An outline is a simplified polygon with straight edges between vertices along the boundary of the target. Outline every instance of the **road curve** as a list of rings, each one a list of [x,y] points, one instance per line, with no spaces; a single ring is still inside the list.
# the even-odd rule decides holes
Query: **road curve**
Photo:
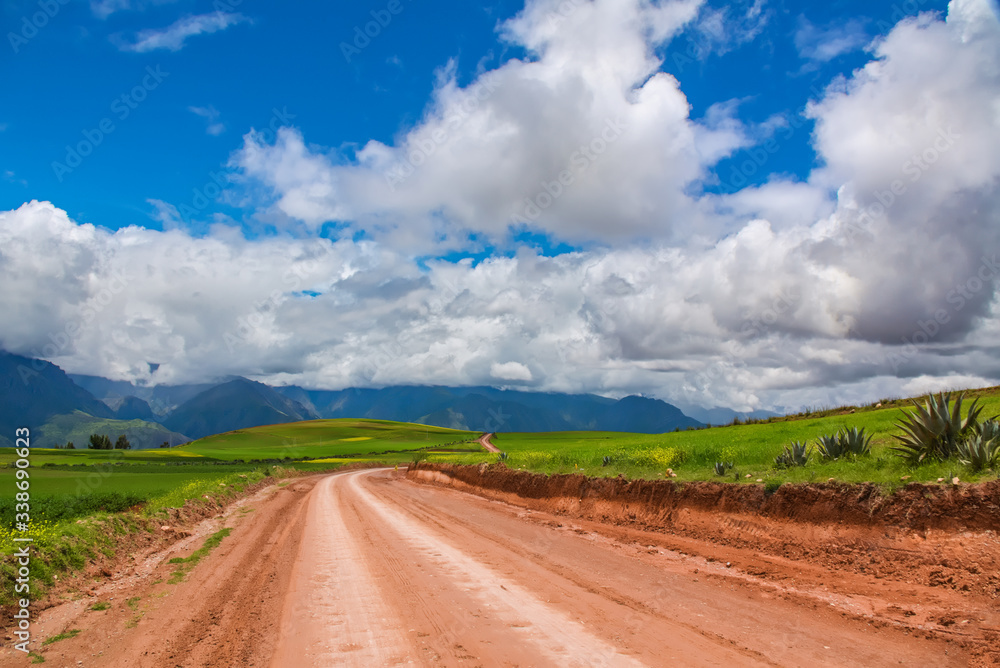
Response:
[[[500,453],[499,448],[492,444],[491,439],[496,433],[485,433],[480,437],[479,442],[483,448],[490,452],[496,453]]]
[[[814,604],[787,600],[719,578],[699,577],[678,554],[629,546],[592,532],[563,526],[559,519],[450,490],[413,483],[391,471],[375,470],[326,477],[313,488],[306,513],[303,536],[285,602],[272,666],[546,666],[570,667],[839,665],[846,666],[911,665],[962,665],[954,653],[949,657],[943,644],[920,640],[894,629],[878,628]]]

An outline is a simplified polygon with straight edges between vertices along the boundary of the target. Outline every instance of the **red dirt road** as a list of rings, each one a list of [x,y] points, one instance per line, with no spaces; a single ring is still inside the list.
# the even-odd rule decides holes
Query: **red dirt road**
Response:
[[[490,452],[496,453],[500,452],[499,448],[492,444],[491,437],[495,434],[491,433],[485,433],[480,437],[479,442],[483,448]]]
[[[48,610],[35,630],[51,636],[67,628],[81,628],[79,636],[52,644],[42,652],[55,666],[267,666],[297,668],[316,666],[675,666],[967,666],[972,657],[961,633],[934,633],[856,608],[851,592],[817,582],[815,568],[799,583],[793,563],[783,577],[764,582],[738,565],[754,563],[755,551],[725,546],[724,553],[734,566],[696,555],[716,550],[711,544],[676,550],[649,532],[562,517],[406,479],[403,473],[380,469],[295,480],[284,488],[271,487],[214,521],[234,532],[180,584],[154,583],[172,568],[162,562],[179,551],[152,556],[161,561],[150,570],[117,582],[111,611],[88,611],[95,598],[85,599]],[[915,606],[903,589],[873,586],[864,598],[870,609]],[[984,601],[969,599],[966,615],[980,621],[994,614]],[[24,658],[5,649],[0,665],[24,665]],[[973,663],[990,665],[981,655]]]

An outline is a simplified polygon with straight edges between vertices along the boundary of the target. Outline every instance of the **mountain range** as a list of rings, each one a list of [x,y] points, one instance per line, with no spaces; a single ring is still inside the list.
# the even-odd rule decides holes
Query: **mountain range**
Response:
[[[420,423],[473,431],[540,432],[584,430],[660,433],[731,422],[734,417],[765,417],[773,413],[740,414],[728,409],[694,409],[701,421],[661,400],[631,395],[618,400],[591,394],[542,393],[485,387],[400,386],[335,390],[308,389],[296,386],[275,387],[236,376],[217,383],[148,387],[94,376],[68,375],[52,363],[0,352],[0,446],[10,446],[16,427],[31,426],[37,446],[52,447],[71,439],[84,448],[88,433],[126,434],[136,448],[158,447],[163,441],[173,445],[209,435],[254,426],[323,418],[368,418]]]

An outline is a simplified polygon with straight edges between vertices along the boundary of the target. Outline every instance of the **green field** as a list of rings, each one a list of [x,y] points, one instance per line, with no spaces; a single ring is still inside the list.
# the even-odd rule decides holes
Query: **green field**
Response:
[[[876,482],[891,489],[904,482],[935,482],[940,478],[974,481],[997,477],[994,471],[974,473],[956,461],[931,462],[912,468],[888,449],[896,443],[893,434],[903,433],[895,424],[902,416],[901,408],[911,406],[910,402],[894,401],[891,407],[850,407],[825,411],[823,417],[797,416],[764,422],[654,435],[590,432],[500,434],[492,442],[507,455],[506,466],[547,473],[581,473],[593,476],[616,476],[620,474],[630,478],[663,478],[670,467],[678,481],[708,480],[756,483],[758,479],[768,483],[826,481],[830,478],[844,482]],[[852,427],[863,428],[873,435],[871,456],[823,463],[814,449],[807,466],[782,469],[775,468],[774,459],[792,441],[815,442],[819,436]],[[1000,387],[966,393],[965,408],[976,395],[982,408],[981,420],[1000,414]],[[455,455],[433,455],[430,460],[469,464],[496,461],[496,455]],[[713,465],[722,461],[733,462],[736,468],[724,477],[716,476]],[[602,465],[605,455],[612,459],[608,466]]]
[[[296,472],[329,471],[357,461],[379,461],[387,464],[406,463],[432,452],[481,449],[475,441],[479,434],[420,425],[368,420],[322,420],[281,425],[274,425],[217,435],[175,448],[147,450],[30,449],[30,534],[35,540],[34,576],[40,585],[50,585],[57,573],[80,568],[97,555],[114,553],[117,534],[147,530],[160,525],[167,509],[211,499],[235,498],[247,486],[266,477],[292,475]],[[10,603],[8,581],[13,575],[11,555],[15,548],[13,538],[26,535],[15,531],[16,509],[15,449],[4,448],[0,450],[0,554],[4,555],[0,576],[0,603]]]
[[[311,421],[246,429],[208,437],[170,450],[175,452],[222,460],[274,458],[324,458],[412,451],[458,444],[478,438],[479,434],[438,427],[378,420],[335,419]]]
[[[31,532],[39,558],[35,563],[39,582],[51,584],[53,574],[82,567],[98,553],[111,554],[116,548],[115,534],[156,528],[168,509],[194,503],[235,498],[247,486],[266,477],[330,470],[358,461],[378,461],[389,465],[420,460],[473,464],[498,460],[475,442],[479,434],[436,427],[372,420],[318,420],[246,429],[217,435],[171,449],[119,451],[31,449]],[[547,473],[581,473],[586,475],[660,479],[670,476],[678,481],[712,480],[746,484],[764,483],[770,490],[785,482],[835,481],[879,483],[887,492],[907,482],[930,482],[957,477],[968,483],[997,477],[994,469],[976,473],[954,460],[911,466],[890,451],[906,401],[893,401],[882,407],[848,407],[754,423],[654,435],[612,432],[500,433],[493,442],[505,453],[508,467]],[[819,436],[852,427],[864,428],[874,436],[871,455],[831,462],[822,461],[814,450],[805,467],[776,468],[774,459],[792,440],[814,442]],[[13,577],[12,560],[15,514],[15,450],[0,448],[0,554],[4,555],[0,581]],[[1000,387],[967,393],[966,408],[972,397],[979,396],[983,419],[1000,414]],[[718,461],[732,461],[736,467],[720,478],[712,468]]]

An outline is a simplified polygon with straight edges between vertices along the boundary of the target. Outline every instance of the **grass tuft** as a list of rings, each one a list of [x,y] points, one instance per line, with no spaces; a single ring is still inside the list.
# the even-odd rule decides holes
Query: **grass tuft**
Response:
[[[203,558],[208,555],[211,551],[218,547],[222,540],[230,534],[232,530],[231,528],[224,528],[207,538],[202,547],[197,550],[187,557],[170,559],[168,563],[180,565],[171,575],[168,584],[176,584],[181,582],[189,571]]]
[[[71,629],[50,637],[41,642],[43,647],[59,641],[75,637],[82,631],[79,629]]]

